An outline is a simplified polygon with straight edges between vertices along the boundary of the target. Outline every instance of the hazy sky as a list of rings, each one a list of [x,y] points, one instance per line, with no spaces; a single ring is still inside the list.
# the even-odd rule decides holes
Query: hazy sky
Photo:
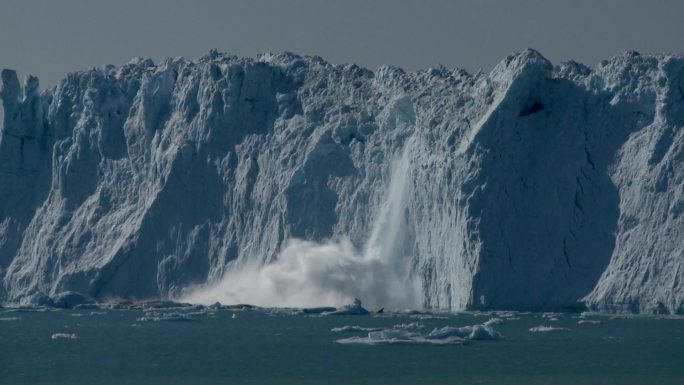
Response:
[[[69,71],[107,64],[122,64],[137,56],[151,57],[155,60],[170,56],[198,57],[211,48],[236,54],[252,56],[261,52],[291,51],[302,54],[319,55],[334,63],[354,62],[373,69],[382,64],[393,64],[409,69],[426,68],[440,64],[474,71],[480,68],[487,70],[511,52],[533,47],[555,62],[573,58],[592,66],[600,60],[629,49],[645,52],[684,52],[684,0],[506,0],[423,0],[419,1],[361,0],[316,1],[312,0],[251,0],[247,1],[187,0],[146,1],[142,0],[0,0],[0,68],[18,69],[21,76],[31,73],[39,76],[43,85],[53,85]]]

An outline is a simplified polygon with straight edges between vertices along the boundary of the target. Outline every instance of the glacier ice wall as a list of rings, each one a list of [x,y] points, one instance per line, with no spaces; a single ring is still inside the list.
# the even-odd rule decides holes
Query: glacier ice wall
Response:
[[[554,66],[533,50],[507,57],[488,74],[438,68],[410,73],[388,66],[373,72],[351,65],[332,65],[319,58],[282,54],[242,58],[211,52],[197,61],[170,58],[158,64],[142,59],[71,74],[57,86],[39,93],[37,79],[30,76],[22,87],[14,71],[2,71],[3,128],[0,139],[0,299],[11,302],[38,291],[52,295],[71,289],[100,299],[119,298],[141,299],[177,296],[185,287],[217,281],[238,265],[273,262],[289,239],[320,241],[346,239],[359,250],[367,243],[390,183],[392,159],[412,140],[402,219],[405,229],[393,249],[409,257],[414,278],[420,282],[423,306],[439,308],[559,309],[583,300],[592,308],[605,311],[684,312],[684,217],[684,167],[684,58],[670,55],[648,56],[630,52],[600,63],[594,70],[574,62]]]

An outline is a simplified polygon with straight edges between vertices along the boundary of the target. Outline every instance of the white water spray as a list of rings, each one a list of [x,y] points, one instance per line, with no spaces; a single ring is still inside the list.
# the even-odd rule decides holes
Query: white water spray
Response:
[[[405,253],[407,189],[410,173],[410,156],[413,140],[409,139],[399,159],[393,162],[391,178],[384,201],[374,222],[371,234],[362,251],[357,250],[348,239],[337,242],[329,241],[321,243],[296,239],[289,240],[275,261],[266,265],[235,267],[227,272],[218,284],[196,288],[185,295],[181,300],[194,303],[248,303],[261,306],[294,307],[337,306],[349,303],[356,297],[361,298],[368,308],[418,308],[422,307],[419,282],[410,273],[410,256]]]

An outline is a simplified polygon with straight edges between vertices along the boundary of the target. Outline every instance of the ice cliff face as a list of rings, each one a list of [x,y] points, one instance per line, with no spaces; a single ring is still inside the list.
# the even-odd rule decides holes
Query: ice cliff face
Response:
[[[389,185],[392,161],[411,140],[403,220],[404,232],[396,248],[411,258],[411,270],[420,282],[426,307],[458,308],[558,309],[583,299],[591,308],[607,311],[684,312],[684,57],[627,54],[602,62],[593,70],[574,62],[554,66],[536,52],[529,50],[504,59],[490,74],[472,74],[440,68],[411,73],[387,66],[374,73],[353,65],[335,66],[317,58],[283,54],[244,59],[212,52],[195,62],[172,58],[157,65],[146,59],[72,74],[54,88],[38,93],[38,80],[30,76],[22,87],[14,71],[2,71],[3,126],[0,146],[0,300],[15,301],[34,292],[56,294],[71,289],[99,299],[118,297],[137,299],[174,296],[184,287],[217,279],[240,261],[272,261],[287,239],[325,240],[348,237],[357,247],[366,242]]]

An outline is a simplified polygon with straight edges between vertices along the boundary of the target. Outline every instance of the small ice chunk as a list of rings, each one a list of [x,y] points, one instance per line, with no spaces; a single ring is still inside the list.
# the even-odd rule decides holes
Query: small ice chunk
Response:
[[[421,324],[416,322],[412,322],[414,323],[404,324],[398,324],[393,326],[393,329],[406,330],[412,331],[424,329],[424,325]]]
[[[531,332],[543,332],[562,331],[571,331],[571,329],[562,327],[556,327],[540,325],[540,326],[533,327],[528,330]]]
[[[136,320],[139,322],[149,322],[172,321],[195,321],[195,319],[190,316],[186,314],[175,312],[171,312],[167,313],[163,312],[147,312],[144,317],[141,317]]]
[[[403,330],[390,329],[387,329],[368,333],[368,339],[375,341],[409,341],[419,336],[414,333]]]
[[[484,325],[489,326],[494,325],[498,325],[504,323],[504,320],[500,319],[502,318],[498,318],[494,317],[496,318],[492,318],[485,322]]]
[[[499,340],[504,338],[502,334],[490,326],[488,325],[475,325],[471,327],[471,332],[467,338],[470,340]]]
[[[363,327],[359,326],[355,326],[345,325],[347,326],[337,327],[331,329],[331,332],[372,332],[384,330],[381,328]]]
[[[363,307],[361,301],[357,298],[355,298],[353,304],[345,305],[334,311],[326,312],[321,313],[324,315],[368,315],[371,313]]]
[[[21,317],[0,317],[0,321],[14,321],[21,320]]]
[[[51,339],[55,340],[58,339],[77,339],[77,338],[76,334],[72,333],[54,333],[53,335],[52,333]]]
[[[519,317],[517,315],[520,313],[513,311],[497,311],[499,312],[494,312],[494,315],[498,318],[512,318],[519,319]]]
[[[106,312],[92,311],[94,312],[90,312],[91,317],[92,316],[101,315],[107,315],[107,312]]]
[[[578,324],[598,324],[602,322],[598,320],[588,320],[585,319],[578,321]]]

